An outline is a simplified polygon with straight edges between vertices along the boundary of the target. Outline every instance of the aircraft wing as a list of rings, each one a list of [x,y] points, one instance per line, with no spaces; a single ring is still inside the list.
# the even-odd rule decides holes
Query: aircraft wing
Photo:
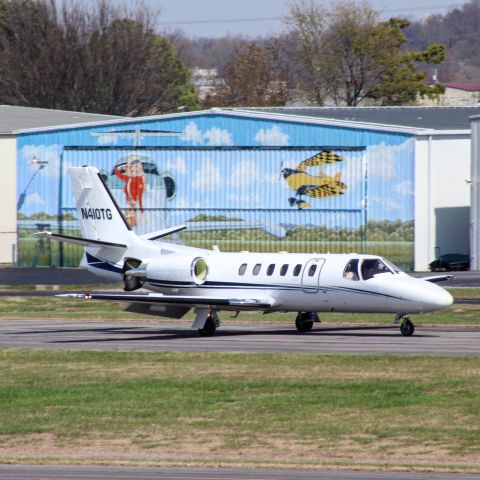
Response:
[[[149,294],[97,293],[70,293],[55,295],[59,297],[66,297],[90,300],[103,300],[116,301],[145,304],[168,305],[195,307],[223,307],[227,309],[264,309],[272,307],[275,303],[273,299],[268,297],[260,298],[230,298],[193,296],[167,295],[153,293]]]
[[[342,161],[342,157],[335,153],[330,151],[325,150],[303,161],[296,167],[300,170],[305,170],[309,166],[319,166],[341,161]]]
[[[322,198],[336,195],[343,194],[339,189],[331,185],[325,184],[320,185],[307,185],[303,187],[303,192],[309,196],[316,198]]]

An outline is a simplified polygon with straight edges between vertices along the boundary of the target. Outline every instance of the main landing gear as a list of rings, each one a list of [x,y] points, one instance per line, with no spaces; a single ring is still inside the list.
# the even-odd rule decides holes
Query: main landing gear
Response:
[[[295,325],[299,333],[306,333],[311,331],[315,322],[319,324],[320,320],[316,312],[299,312],[297,316],[295,321]]]
[[[217,313],[214,311],[210,311],[208,314],[207,318],[203,327],[203,328],[198,329],[198,332],[200,336],[204,336],[206,337],[215,335],[216,329],[219,327],[220,323]]]
[[[395,319],[394,323],[396,324],[400,324],[400,331],[403,336],[412,336],[415,330],[415,326],[412,322],[409,317],[404,314],[398,314]]]

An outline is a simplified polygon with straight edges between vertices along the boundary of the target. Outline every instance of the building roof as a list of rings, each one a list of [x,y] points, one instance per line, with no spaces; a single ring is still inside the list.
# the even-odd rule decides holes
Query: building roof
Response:
[[[244,111],[289,115],[305,117],[372,124],[415,129],[436,130],[470,130],[469,116],[480,115],[480,106],[460,106],[456,107],[428,106],[426,107],[309,107],[305,108],[289,107],[265,107],[243,108]]]
[[[127,117],[37,108],[0,105],[0,135],[9,135],[34,131],[39,131],[122,124],[153,121],[175,118],[214,114],[230,114],[242,116],[255,117],[307,123],[338,125],[345,127],[404,132],[416,135],[425,135],[450,133],[455,134],[470,134],[470,116],[480,116],[480,106],[464,106],[450,107],[444,106],[408,107],[255,107],[233,108],[213,108],[209,110],[158,115],[143,117]]]
[[[78,126],[82,124],[112,120],[120,120],[126,118],[117,116],[68,111],[4,105],[0,105],[0,134],[12,134],[22,130],[40,129],[50,127]]]
[[[463,83],[453,82],[451,83],[444,83],[443,85],[448,88],[456,89],[461,90],[472,92],[480,91],[480,82],[465,82]]]

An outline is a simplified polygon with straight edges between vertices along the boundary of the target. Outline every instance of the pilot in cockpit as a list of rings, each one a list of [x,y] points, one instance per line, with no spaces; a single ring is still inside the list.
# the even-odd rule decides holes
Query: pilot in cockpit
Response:
[[[377,274],[390,272],[384,263],[377,259],[367,259],[363,261],[361,269],[363,280],[367,280],[374,277]]]

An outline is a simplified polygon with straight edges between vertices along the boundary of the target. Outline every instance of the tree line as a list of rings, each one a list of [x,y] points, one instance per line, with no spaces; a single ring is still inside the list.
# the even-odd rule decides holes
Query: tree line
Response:
[[[298,1],[290,4],[288,15],[284,19],[285,33],[262,41],[241,41],[233,55],[223,69],[224,87],[210,101],[214,104],[228,104],[233,106],[252,105],[283,105],[288,102],[310,105],[323,105],[328,104],[354,106],[365,103],[380,105],[402,105],[414,102],[418,95],[434,98],[444,91],[442,85],[428,85],[425,72],[420,71],[417,67],[426,64],[438,64],[444,59],[444,46],[432,43],[421,50],[407,50],[405,31],[409,24],[406,19],[394,18],[384,21],[380,20],[379,14],[368,3],[358,4],[353,1],[338,1],[328,9],[313,1]]]
[[[190,81],[190,71],[179,59],[170,41],[155,32],[155,16],[148,10],[138,7],[131,11],[116,7],[108,0],[86,3],[63,2],[58,4],[53,0],[0,0],[0,103],[4,104],[132,116],[153,114],[173,111],[180,106],[196,108],[197,104],[195,91]]]
[[[431,43],[440,43],[446,46],[445,58],[443,62],[434,68],[430,67],[425,70],[432,74],[435,69],[440,82],[478,82],[480,75],[480,51],[478,47],[478,34],[480,27],[480,0],[471,0],[460,7],[452,9],[444,15],[432,15],[420,22],[413,22],[407,30],[407,48],[420,49]]]
[[[147,115],[216,106],[347,105],[404,105],[414,103],[418,96],[436,97],[445,90],[440,84],[429,85],[427,75],[436,68],[443,73],[453,70],[451,45],[474,65],[480,66],[480,55],[475,49],[471,34],[480,17],[480,0],[474,0],[444,17],[435,16],[422,23],[411,23],[401,17],[382,20],[379,13],[367,2],[360,4],[351,0],[337,0],[328,9],[315,0],[293,0],[283,20],[283,31],[278,35],[253,39],[229,36],[219,39],[205,38],[189,39],[180,31],[159,34],[156,28],[158,15],[143,6],[119,7],[111,0],[86,3],[49,0],[0,0],[0,102],[6,104],[134,116]],[[196,66],[216,69],[220,80],[214,91],[200,101],[192,82],[191,69]],[[461,48],[450,28],[467,18],[470,34],[462,32]],[[465,67],[465,75],[476,70]]]

